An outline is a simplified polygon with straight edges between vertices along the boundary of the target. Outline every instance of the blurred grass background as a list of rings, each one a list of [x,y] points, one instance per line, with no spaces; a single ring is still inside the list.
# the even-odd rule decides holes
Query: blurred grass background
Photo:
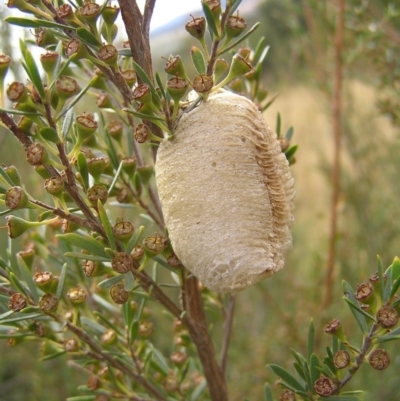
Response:
[[[321,307],[324,296],[329,224],[329,211],[332,185],[330,177],[333,144],[331,103],[333,73],[332,36],[334,20],[330,12],[335,2],[308,0],[265,0],[248,20],[261,20],[262,25],[252,40],[255,44],[261,35],[265,35],[271,47],[264,69],[266,87],[271,95],[279,93],[277,99],[265,113],[266,122],[274,129],[278,111],[282,117],[282,132],[294,126],[293,142],[299,145],[297,161],[292,168],[296,184],[296,206],[293,248],[288,255],[285,268],[275,276],[238,294],[228,373],[232,401],[261,400],[263,385],[267,379],[274,387],[276,377],[265,368],[266,363],[279,364],[287,368],[292,365],[291,348],[305,353],[309,321],[313,317],[316,326],[318,353],[322,356],[331,339],[324,332],[324,325],[335,316],[341,319],[350,340],[361,336],[342,299],[341,282],[345,278],[354,287],[368,278],[376,269],[376,255],[380,254],[386,267],[399,254],[400,226],[398,222],[400,191],[399,126],[393,114],[379,108],[381,97],[396,86],[386,76],[378,57],[384,57],[391,44],[385,37],[379,39],[382,46],[371,50],[370,43],[360,47],[360,42],[374,32],[373,14],[357,14],[357,8],[366,2],[352,0],[345,2],[350,15],[346,21],[344,60],[343,104],[342,181],[337,240],[337,256],[334,272],[333,300],[327,308]],[[62,359],[38,363],[39,349],[35,344],[10,346],[1,340],[0,399],[4,401],[30,400],[53,401],[77,394],[76,387],[82,383],[79,375]],[[387,348],[392,358],[391,367],[380,373],[365,365],[348,386],[348,390],[361,388],[366,391],[364,400],[399,400],[398,373],[400,366],[399,345],[390,343]],[[0,126],[0,164],[17,166],[29,192],[41,191],[34,178],[26,167],[20,145]],[[154,59],[157,63],[161,55],[167,57],[164,32],[161,39],[154,38]],[[373,7],[382,14],[394,2],[376,0]],[[7,247],[7,230],[0,230],[0,248],[2,253]],[[391,27],[400,35],[399,17],[389,21]],[[400,69],[399,50],[391,54],[395,68]],[[4,35],[9,35],[3,23],[1,28]],[[353,29],[356,16],[358,25]]]

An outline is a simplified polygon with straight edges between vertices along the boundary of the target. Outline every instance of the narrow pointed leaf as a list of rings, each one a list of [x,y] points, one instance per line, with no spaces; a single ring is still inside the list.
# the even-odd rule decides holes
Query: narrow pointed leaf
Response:
[[[77,156],[77,166],[79,170],[81,177],[83,185],[85,191],[87,191],[89,187],[89,175],[86,157],[83,152],[79,152]]]
[[[43,83],[36,64],[34,59],[31,53],[22,39],[20,39],[20,44],[21,52],[23,56],[25,62],[23,65],[32,83],[36,89],[41,99],[44,100],[45,98],[45,93]]]
[[[64,256],[74,258],[86,260],[97,261],[103,262],[110,261],[111,259],[111,257],[106,258],[101,256],[94,255],[81,253],[77,252],[68,252],[64,254]]]
[[[150,115],[138,112],[135,110],[127,108],[123,108],[125,109],[121,109],[124,111],[134,115],[136,117],[141,119],[142,120],[146,121],[146,120],[154,122],[157,121],[164,122],[166,121],[162,118],[155,115]]]
[[[316,354],[313,353],[310,358],[310,362],[309,367],[310,371],[311,381],[313,384],[320,376],[320,363],[318,358]]]
[[[126,247],[126,252],[131,253],[133,249],[137,244],[142,233],[145,227],[144,226],[140,226],[130,240],[127,246]]]
[[[272,364],[267,365],[267,367],[271,370],[277,375],[287,384],[291,387],[296,390],[302,391],[306,391],[306,389],[301,385],[297,379],[286,370],[278,365]]]
[[[235,0],[230,8],[229,13],[229,15],[232,15],[236,10],[239,6],[241,4],[242,0]]]
[[[20,271],[24,280],[28,287],[32,295],[32,297],[35,303],[37,303],[39,299],[39,294],[38,296],[37,288],[33,280],[32,274],[29,269],[22,257],[18,255],[17,258],[17,262],[19,266]]]
[[[218,56],[236,47],[237,46],[256,30],[260,25],[260,24],[258,21],[252,28],[244,34],[243,35],[239,37],[239,39],[232,43],[228,46],[225,48],[223,48],[219,53],[218,51]]]
[[[129,273],[124,274],[124,288],[127,292],[131,292],[135,287],[135,279],[132,273],[131,272],[127,272]]]
[[[68,266],[67,263],[65,263],[62,268],[59,280],[59,282],[57,287],[56,296],[59,301],[62,297],[63,292],[65,284],[67,273]]]
[[[134,345],[133,344],[137,337],[139,328],[139,322],[136,320],[131,322],[129,330],[129,339],[130,345]]]
[[[86,235],[82,235],[75,233],[69,233],[67,234],[60,234],[56,237],[64,239],[73,245],[81,249],[84,249],[89,252],[96,255],[101,256],[108,258],[107,254],[104,250],[103,244],[91,237]]]
[[[22,293],[27,297],[30,298],[30,296],[26,289],[22,284],[15,274],[12,272],[10,272],[9,275],[10,280],[13,285]]]
[[[18,26],[29,28],[39,28],[43,27],[50,28],[54,28],[74,30],[77,29],[69,25],[68,26],[47,20],[41,19],[33,19],[17,17],[6,17],[5,20],[7,23]]]
[[[212,40],[219,37],[217,26],[215,21],[214,16],[208,4],[203,1],[202,2],[202,6],[205,17],[207,22],[207,26]]]
[[[270,385],[267,382],[264,387],[264,401],[274,401],[273,396]]]
[[[111,278],[104,280],[97,284],[97,287],[101,289],[106,289],[111,287],[119,282],[123,280],[124,276],[122,275],[118,275]]]
[[[97,48],[101,46],[102,45],[96,37],[96,36],[92,34],[89,30],[85,29],[86,28],[79,27],[76,31],[77,36],[84,42],[92,47]]]
[[[364,315],[361,311],[361,308],[357,308],[351,307],[351,310],[361,330],[364,335],[368,330],[368,326]],[[354,292],[354,291],[350,285],[345,281],[343,281],[342,286],[343,284],[343,288],[345,295],[345,299],[349,300],[350,301],[349,305],[357,305],[358,303],[355,297]]]
[[[290,127],[286,133],[285,136],[286,139],[290,141],[292,138],[294,130],[293,127]]]
[[[113,180],[108,189],[108,191],[110,194],[118,180],[120,174],[122,170],[123,162],[121,161],[115,174]]]
[[[62,138],[64,138],[65,139],[68,135],[71,129],[73,122],[74,117],[74,113],[73,109],[71,109],[65,114],[65,118],[63,119],[61,133],[62,131]]]
[[[105,209],[103,205],[100,200],[98,200],[97,205],[100,219],[107,236],[111,249],[116,250],[116,244],[114,236],[112,227]]]
[[[3,319],[1,322],[2,325],[5,325],[9,323],[13,323],[19,321],[34,319],[36,319],[44,315],[42,313],[22,314],[16,313],[13,317],[6,319],[8,318]]]
[[[307,360],[310,361],[311,355],[312,355],[314,351],[315,341],[315,328],[314,323],[312,318],[310,321],[308,334],[307,351]]]
[[[196,48],[197,47],[192,47],[191,51],[191,55],[192,61],[196,69],[199,74],[205,74],[206,72],[206,63],[203,54],[200,49]]]
[[[0,107],[0,112],[3,113],[18,115],[35,116],[40,116],[42,115],[36,112],[33,112],[20,110],[3,108]]]

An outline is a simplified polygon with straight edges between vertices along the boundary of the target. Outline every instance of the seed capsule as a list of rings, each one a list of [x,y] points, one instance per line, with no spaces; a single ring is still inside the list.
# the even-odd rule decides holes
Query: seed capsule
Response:
[[[390,362],[390,357],[387,351],[383,349],[377,349],[373,351],[372,351],[369,357],[369,362],[372,367],[377,370],[383,370],[387,368],[389,366]]]
[[[11,311],[17,312],[23,309],[24,309],[27,304],[27,299],[23,294],[19,293],[14,293],[10,298],[8,302],[8,306]]]
[[[255,104],[244,97],[221,90],[210,95],[208,100],[190,112],[182,115],[172,140],[165,140],[159,147],[156,165],[156,178],[164,215],[173,249],[179,259],[206,287],[219,292],[229,291],[234,292],[245,288],[281,269],[284,263],[284,253],[291,245],[291,228],[293,221],[294,196],[293,181],[285,156],[281,151],[276,135],[265,123]]]

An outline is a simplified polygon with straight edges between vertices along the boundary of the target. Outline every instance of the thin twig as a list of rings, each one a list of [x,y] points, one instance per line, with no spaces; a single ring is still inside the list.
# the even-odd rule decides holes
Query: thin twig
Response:
[[[84,331],[80,328],[74,325],[70,322],[66,320],[66,324],[69,330],[73,332],[76,335],[83,341],[97,354],[104,360],[108,362],[112,366],[122,372],[142,386],[159,401],[167,401],[165,397],[144,377],[135,373],[125,365],[108,354],[103,352],[103,349]]]
[[[235,307],[235,298],[234,294],[229,296],[228,306],[225,314],[224,333],[222,348],[221,368],[223,376],[226,376],[226,372],[228,359],[228,352],[230,344],[231,337],[233,324],[233,320]]]
[[[156,1],[157,0],[146,0],[145,8],[144,10],[142,28],[142,32],[146,39],[149,40],[150,24],[154,9]]]
[[[341,144],[342,128],[342,96],[343,74],[343,40],[344,28],[345,6],[345,0],[337,0],[337,18],[334,42],[335,61],[334,91],[332,100],[333,116],[334,146],[334,157],[332,173],[332,183],[333,187],[332,192],[330,218],[329,248],[328,253],[325,284],[325,298],[323,304],[324,309],[331,303],[334,278],[334,267],[336,259],[337,228],[338,222],[338,209],[340,197]]]

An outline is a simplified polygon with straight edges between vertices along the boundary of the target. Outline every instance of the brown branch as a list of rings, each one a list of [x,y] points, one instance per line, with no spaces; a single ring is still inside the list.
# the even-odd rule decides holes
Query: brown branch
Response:
[[[345,6],[345,0],[337,0],[337,18],[334,41],[335,59],[334,91],[332,100],[334,141],[334,156],[332,174],[332,185],[333,185],[331,202],[330,221],[329,246],[326,272],[325,287],[325,298],[322,306],[325,308],[331,303],[334,280],[334,267],[336,259],[337,228],[338,222],[338,210],[340,194],[341,142],[342,130],[341,124],[342,120],[342,96],[343,74],[343,40],[344,28]]]
[[[105,360],[113,367],[119,370],[135,381],[147,390],[156,400],[161,401],[167,401],[165,397],[160,393],[158,389],[153,386],[148,380],[142,376],[135,373],[121,362],[115,359],[111,355],[104,353],[102,348],[84,331],[67,320],[66,324],[69,330],[73,332],[78,337],[88,345],[94,352],[100,356],[101,360]]]
[[[32,143],[32,142],[28,136],[18,127],[10,115],[6,113],[0,113],[0,118],[1,120],[4,124],[16,137],[19,141],[25,148],[29,147]]]
[[[133,58],[145,71],[151,80],[153,80],[153,76],[152,63],[149,40],[145,36],[142,29],[143,23],[143,18],[137,5],[135,0],[119,0],[122,18],[124,23],[130,46]]]
[[[229,303],[225,314],[224,333],[222,348],[221,368],[223,376],[226,376],[227,363],[228,359],[228,352],[230,344],[231,337],[233,324],[233,320],[235,307],[235,296],[230,295],[229,299]]]
[[[142,32],[146,39],[147,40],[149,40],[150,24],[154,9],[156,1],[157,0],[146,0],[145,8],[144,10],[142,28]]]
[[[228,401],[228,397],[227,388],[223,372],[217,364],[214,348],[209,334],[205,317],[203,304],[200,293],[198,280],[195,276],[191,276],[185,280],[184,288],[188,315],[183,316],[182,321],[186,326],[196,346],[208,385],[211,399],[213,401]]]

